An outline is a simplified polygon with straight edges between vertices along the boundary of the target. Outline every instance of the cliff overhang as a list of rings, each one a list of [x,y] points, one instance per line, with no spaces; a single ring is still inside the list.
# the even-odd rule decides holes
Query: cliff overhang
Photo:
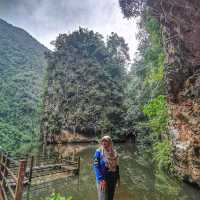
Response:
[[[175,168],[178,174],[185,179],[200,186],[200,36],[200,1],[196,0],[158,0],[154,1],[149,1],[149,4],[152,9],[152,12],[162,25],[163,44],[166,54],[165,75],[166,91],[171,118],[171,121],[169,127],[169,132],[171,137],[172,149],[172,156]]]

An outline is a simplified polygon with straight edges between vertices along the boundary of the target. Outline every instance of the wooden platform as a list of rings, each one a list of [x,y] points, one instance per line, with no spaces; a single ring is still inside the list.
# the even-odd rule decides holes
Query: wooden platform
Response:
[[[80,168],[80,157],[74,158],[76,157],[65,157],[65,158],[57,156],[39,156],[35,157],[31,155],[32,156],[27,156],[23,158],[12,158],[5,152],[1,150],[0,153],[0,175],[1,173],[0,182],[0,200],[22,200],[24,191],[25,191],[26,187],[30,187],[40,185],[60,179],[65,178],[71,175],[79,174]]]
[[[66,178],[72,175],[74,173],[70,172],[72,173],[68,172],[63,172],[65,173],[59,173],[52,175],[47,175],[43,177],[40,177],[32,179],[31,187],[35,186],[35,185],[47,183],[51,181],[54,181],[60,179]]]

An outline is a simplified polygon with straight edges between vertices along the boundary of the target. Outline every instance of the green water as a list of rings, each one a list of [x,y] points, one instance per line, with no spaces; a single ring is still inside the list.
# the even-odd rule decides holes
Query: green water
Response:
[[[120,170],[121,182],[120,186],[116,191],[115,200],[200,200],[200,190],[190,185],[176,181],[175,179],[171,179],[164,174],[154,172],[152,164],[152,160],[150,154],[146,153],[142,153],[137,150],[132,144],[127,144],[125,145],[117,145],[116,148],[119,154],[120,158]],[[43,189],[38,190],[37,188],[33,192],[32,199],[40,199],[49,195],[54,191],[59,192],[64,195],[71,196],[73,197],[73,200],[97,200],[95,177],[92,170],[92,157],[94,153],[97,146],[93,145],[66,145],[59,148],[59,152],[64,155],[68,155],[74,153],[81,156],[81,163],[80,178],[76,177],[59,180],[45,185]],[[55,149],[53,146],[51,149]],[[57,147],[55,151],[58,151]]]

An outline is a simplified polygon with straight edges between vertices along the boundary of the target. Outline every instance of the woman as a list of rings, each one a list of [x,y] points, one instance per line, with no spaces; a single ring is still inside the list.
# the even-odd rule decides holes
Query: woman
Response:
[[[98,200],[113,200],[116,184],[118,180],[119,182],[119,171],[118,156],[116,152],[113,148],[112,140],[110,136],[103,136],[100,142],[100,148],[97,149],[94,156],[94,162],[93,167],[96,177],[98,196]]]

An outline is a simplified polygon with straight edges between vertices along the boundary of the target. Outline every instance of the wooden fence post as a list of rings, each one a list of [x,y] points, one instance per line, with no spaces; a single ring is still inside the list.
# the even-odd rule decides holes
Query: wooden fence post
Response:
[[[80,155],[78,158],[78,175],[80,175]]]
[[[2,179],[2,174],[1,176],[2,172],[3,166],[2,168],[3,160],[3,153],[1,151],[0,154],[1,155],[0,158],[0,183]]]
[[[30,164],[29,169],[30,170],[29,173],[29,185],[31,183],[32,175],[33,168],[34,156],[31,156]]]
[[[0,158],[1,160],[2,151],[0,149]]]
[[[1,199],[0,200],[3,200],[7,197],[3,196],[5,195],[5,190],[2,189],[4,189],[3,186],[3,176],[4,172],[3,174],[4,170],[4,166],[3,166],[5,161],[5,157],[3,153],[4,152],[1,152],[1,156],[0,167],[0,191],[1,195],[0,193],[0,198],[3,198]]]
[[[1,186],[0,189],[0,200],[3,200],[3,192]]]
[[[3,166],[5,161],[5,157],[3,153],[2,152],[1,159],[1,163],[0,167],[1,175],[2,176],[3,176],[3,174],[4,166]],[[2,177],[1,177],[1,178],[2,178]]]
[[[4,167],[2,171],[3,175],[2,184],[1,186],[4,188],[6,188],[6,183],[5,179],[6,179],[8,175],[8,171],[7,168],[9,167],[9,163],[8,154],[5,156],[4,164],[3,162],[4,166]]]
[[[22,199],[23,191],[23,186],[24,182],[23,184],[25,174],[27,161],[26,160],[22,160],[20,161],[19,162],[19,169],[18,173],[17,182],[15,193],[15,199],[13,200],[20,200]]]

